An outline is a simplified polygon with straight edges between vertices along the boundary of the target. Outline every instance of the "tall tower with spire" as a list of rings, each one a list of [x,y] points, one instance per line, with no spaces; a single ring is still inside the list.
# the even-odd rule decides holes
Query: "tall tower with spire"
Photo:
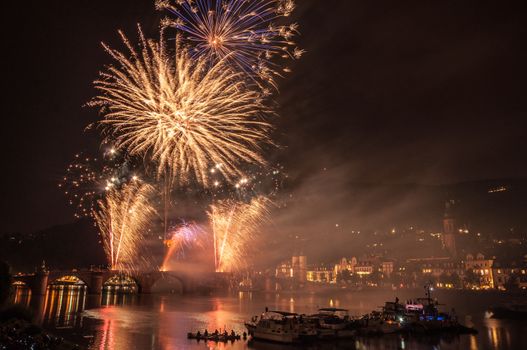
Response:
[[[455,223],[452,211],[452,207],[455,203],[454,200],[448,200],[445,204],[445,210],[443,218],[443,229],[442,240],[443,248],[447,250],[449,254],[453,257],[457,257],[456,240]]]

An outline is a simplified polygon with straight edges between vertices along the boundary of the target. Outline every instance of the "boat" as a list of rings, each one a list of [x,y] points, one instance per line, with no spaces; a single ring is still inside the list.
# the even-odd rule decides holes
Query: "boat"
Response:
[[[195,333],[191,332],[187,333],[187,338],[190,339],[202,340],[207,341],[205,340],[220,342],[224,342],[240,340],[241,336],[238,334],[228,334],[222,333],[216,334],[214,333],[205,335],[205,334],[199,332]]]
[[[390,314],[386,314],[383,312],[376,311],[372,311],[371,313],[363,316],[360,320],[360,326],[358,332],[362,335],[367,335],[388,334],[397,333],[402,330],[401,322]]]
[[[455,332],[460,334],[464,334],[468,333],[473,334],[478,333],[475,329],[464,326],[459,323],[453,309],[451,313],[441,312],[438,307],[440,305],[437,300],[431,299],[431,291],[433,290],[431,284],[425,285],[426,297],[406,301],[404,316],[399,313],[399,315],[404,331],[415,333],[438,332]]]
[[[359,332],[364,335],[377,334],[386,334],[403,332],[410,333],[444,332],[467,333],[476,333],[474,329],[466,327],[458,323],[457,318],[453,310],[451,314],[440,311],[438,307],[440,305],[436,300],[431,298],[432,284],[425,285],[426,297],[411,299],[406,301],[406,303],[400,303],[398,298],[391,302],[385,302],[385,305],[381,307],[381,311],[374,311],[362,317]]]
[[[304,315],[299,315],[295,313],[280,311],[265,311],[262,315],[253,317],[250,322],[245,323],[248,333],[256,340],[263,340],[289,344],[303,342],[315,339],[317,334],[315,329],[311,323],[306,320]]]
[[[316,314],[307,316],[307,320],[313,324],[317,332],[318,339],[324,339],[347,338],[353,337],[356,333],[356,328],[351,320],[347,309],[335,308],[320,308]]]
[[[315,316],[319,318],[320,323],[320,327],[328,329],[336,330],[340,330],[345,329],[348,323],[349,319],[348,309],[330,308],[321,308]]]

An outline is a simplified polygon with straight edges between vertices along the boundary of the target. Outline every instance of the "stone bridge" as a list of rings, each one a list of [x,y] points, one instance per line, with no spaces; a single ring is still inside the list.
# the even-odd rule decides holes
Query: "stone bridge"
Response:
[[[59,271],[48,271],[42,270],[32,274],[20,274],[13,276],[13,282],[24,282],[34,295],[45,295],[49,285],[64,277],[73,276],[82,281],[87,287],[88,294],[101,294],[103,289],[104,283],[114,276],[125,276],[131,278],[137,285],[139,293],[147,294],[152,292],[152,288],[155,283],[163,279],[168,279],[179,282],[182,293],[188,293],[212,290],[219,283],[213,273],[207,276],[200,275],[198,279],[190,273],[167,271],[155,271],[124,273],[120,271],[104,270],[81,270]]]

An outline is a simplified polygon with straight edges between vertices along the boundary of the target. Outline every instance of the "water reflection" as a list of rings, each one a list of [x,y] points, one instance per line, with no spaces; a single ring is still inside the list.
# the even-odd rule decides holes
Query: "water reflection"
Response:
[[[206,347],[212,349],[292,349],[278,345],[253,342],[242,342],[219,344],[190,341],[186,339],[186,332],[207,329],[233,329],[239,333],[244,332],[243,322],[252,316],[260,313],[266,308],[311,313],[320,307],[335,306],[349,306],[351,315],[360,315],[365,310],[371,310],[378,306],[378,299],[385,300],[380,295],[352,294],[334,295],[330,297],[311,294],[298,295],[285,293],[277,294],[263,294],[244,292],[228,297],[179,296],[175,295],[152,296],[123,293],[123,289],[106,288],[101,296],[87,296],[86,287],[78,285],[51,285],[45,297],[32,295],[26,286],[20,285],[15,288],[12,301],[24,305],[29,305],[35,312],[37,321],[47,328],[62,330],[61,335],[79,334],[91,337],[87,348],[103,350],[108,349],[122,350],[136,348],[167,350],[174,349],[202,349]],[[527,322],[489,319],[484,318],[484,310],[462,311],[462,305],[449,302],[459,310],[459,315],[473,315],[464,319],[466,324],[479,330],[479,335],[445,336],[409,336],[395,335],[373,338],[358,338],[351,341],[312,345],[308,349],[422,349],[426,350],[437,349],[445,350],[462,349],[480,350],[493,349],[527,349],[527,341],[522,338],[527,331]],[[483,306],[487,302],[478,302],[478,296],[474,296],[474,303]]]
[[[57,329],[66,328],[82,327],[83,318],[81,313],[85,310],[87,299],[89,302],[89,308],[95,308],[103,306],[115,306],[132,305],[136,303],[137,299],[137,294],[131,294],[132,288],[113,287],[105,288],[101,296],[97,296],[87,297],[87,287],[83,284],[79,284],[63,283],[60,281],[49,285],[45,296],[33,296],[30,289],[23,283],[13,283],[12,303],[22,305],[30,308],[34,314],[35,322],[44,326]]]
[[[125,293],[120,291],[112,290],[104,290],[101,297],[101,302],[102,306],[117,306],[132,305],[136,303],[137,299],[137,294]]]
[[[487,329],[487,334],[489,341],[493,348],[500,349],[504,349],[511,348],[511,330],[509,327],[514,327],[511,321],[507,321],[492,319],[489,318],[485,320],[485,325]]]
[[[24,282],[16,282],[12,284],[14,289],[13,292],[13,298],[12,302],[15,304],[23,305],[24,306],[29,307],[31,298],[31,291]]]
[[[134,294],[138,292],[138,286],[136,282],[130,277],[125,275],[115,275],[110,278],[104,283],[103,287],[103,291],[107,293],[117,293],[130,294]]]
[[[85,309],[86,295],[86,285],[68,285],[56,284],[49,286],[46,294],[42,320],[42,325],[51,325],[55,328],[65,328],[82,327],[82,318],[79,314]]]

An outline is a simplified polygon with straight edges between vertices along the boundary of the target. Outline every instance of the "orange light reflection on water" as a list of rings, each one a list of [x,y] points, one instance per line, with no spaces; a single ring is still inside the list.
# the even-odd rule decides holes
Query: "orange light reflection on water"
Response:
[[[25,306],[29,306],[31,299],[31,290],[24,285],[15,285],[15,290],[13,303],[23,305]]]
[[[60,286],[50,286],[47,290],[45,297],[44,306],[42,310],[43,314],[43,321],[46,323],[52,323],[57,327],[73,328],[79,320],[79,326],[82,325],[82,317],[80,314],[85,308],[86,290],[84,286],[58,285]]]
[[[104,322],[102,329],[101,339],[99,343],[99,349],[101,350],[110,349],[108,350],[113,349],[115,348],[113,323],[111,319],[105,319]]]

